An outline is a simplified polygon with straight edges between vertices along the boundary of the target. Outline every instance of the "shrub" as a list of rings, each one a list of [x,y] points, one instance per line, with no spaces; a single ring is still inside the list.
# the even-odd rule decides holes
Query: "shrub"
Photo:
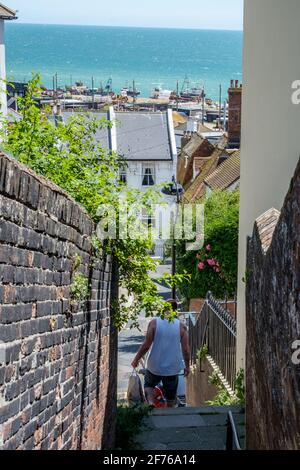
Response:
[[[232,192],[228,191],[215,191],[205,202],[204,245],[203,249],[198,251],[186,251],[184,242],[178,242],[178,254],[177,265],[179,273],[186,272],[190,274],[191,278],[190,282],[183,282],[180,287],[180,291],[186,299],[197,298],[205,298],[208,291],[211,291],[215,297],[223,298],[225,293],[232,295],[236,292],[237,282],[238,250],[239,203],[239,189]]]
[[[138,405],[131,407],[120,404],[117,409],[117,419],[116,442],[116,446],[118,450],[132,450],[136,449],[136,444],[135,446],[134,440],[136,436],[142,428],[142,423],[144,418],[149,415],[150,411],[149,406],[143,405]]]

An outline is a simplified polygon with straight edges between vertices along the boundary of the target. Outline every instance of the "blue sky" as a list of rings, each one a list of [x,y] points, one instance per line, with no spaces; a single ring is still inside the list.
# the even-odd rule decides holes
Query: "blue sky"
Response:
[[[234,29],[241,30],[243,22],[243,0],[132,0],[50,0],[44,1],[38,0],[3,0],[6,5],[19,11],[19,21],[29,23],[79,24],[94,25],[121,26],[161,27],[213,29]]]

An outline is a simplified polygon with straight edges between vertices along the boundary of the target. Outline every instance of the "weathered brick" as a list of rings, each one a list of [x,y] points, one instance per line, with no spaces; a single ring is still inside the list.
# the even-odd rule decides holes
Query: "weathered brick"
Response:
[[[47,183],[41,181],[14,160],[2,155],[0,159],[0,338],[6,342],[4,359],[1,350],[0,381],[5,402],[1,409],[0,423],[6,422],[6,441],[3,448],[12,449],[62,449],[77,448],[78,437],[83,423],[82,448],[100,448],[103,431],[103,421],[108,382],[103,380],[103,376],[107,377],[110,358],[109,347],[102,351],[101,371],[97,369],[96,359],[100,345],[95,335],[110,324],[99,322],[109,317],[109,291],[110,273],[103,270],[111,268],[101,262],[97,263],[98,269],[93,269],[93,290],[91,302],[74,307],[71,315],[70,296],[71,270],[75,253],[81,257],[80,271],[87,276],[90,265],[90,252],[93,223],[77,204]],[[100,408],[95,404],[103,402]]]

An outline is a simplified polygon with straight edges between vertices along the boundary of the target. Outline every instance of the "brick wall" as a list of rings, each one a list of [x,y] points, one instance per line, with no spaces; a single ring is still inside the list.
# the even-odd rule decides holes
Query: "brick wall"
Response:
[[[253,235],[248,244],[247,277],[247,343],[246,366],[247,417],[247,449],[286,450],[300,449],[300,365],[293,361],[293,343],[300,340],[300,200],[300,161],[281,213],[273,209],[264,214],[256,221]]]
[[[228,91],[229,98],[228,103],[228,142],[229,148],[240,148],[241,132],[241,122],[242,100],[242,86],[239,87],[238,81],[232,81],[231,86]]]
[[[82,208],[57,187],[7,156],[0,154],[0,373],[0,449],[95,449],[113,446],[114,437],[116,386],[116,334],[110,320],[111,278],[111,259],[93,260],[91,237],[94,227],[92,221]],[[81,264],[76,270],[91,282],[90,300],[74,305],[70,293],[76,256],[80,256]]]

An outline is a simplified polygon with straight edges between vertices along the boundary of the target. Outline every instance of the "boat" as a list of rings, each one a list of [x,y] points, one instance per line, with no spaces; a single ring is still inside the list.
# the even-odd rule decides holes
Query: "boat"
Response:
[[[163,89],[162,87],[158,86],[151,91],[150,99],[167,100],[169,100],[172,94],[172,92],[171,90]]]
[[[191,87],[191,85],[190,81],[187,76],[186,76],[184,80],[180,94],[180,98],[183,100],[190,100],[192,101],[202,99],[202,98],[204,94],[203,87],[198,86]]]
[[[134,98],[138,97],[141,93],[140,91],[136,89],[135,83],[133,80],[133,86],[131,87],[130,88],[126,82],[126,85],[122,88],[120,93],[122,97],[130,97]]]

